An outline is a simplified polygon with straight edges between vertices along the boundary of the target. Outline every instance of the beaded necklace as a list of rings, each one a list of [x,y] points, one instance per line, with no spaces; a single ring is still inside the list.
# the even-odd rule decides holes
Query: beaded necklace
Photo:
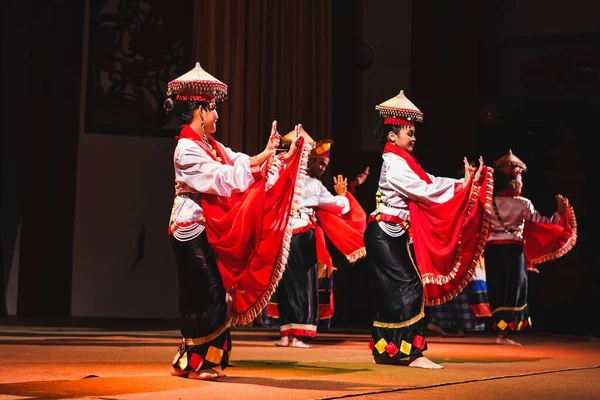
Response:
[[[208,139],[207,135],[204,132],[201,136],[204,142],[209,148],[216,159],[217,161],[222,162],[222,160],[220,156],[219,156],[217,152],[213,147]]]

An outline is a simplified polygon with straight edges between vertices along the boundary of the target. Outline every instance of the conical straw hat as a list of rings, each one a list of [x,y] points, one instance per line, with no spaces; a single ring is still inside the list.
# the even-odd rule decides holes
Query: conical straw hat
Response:
[[[311,147],[314,147],[315,143],[315,141],[304,129],[302,125],[300,125],[299,133],[301,137],[303,137],[306,143],[311,145]],[[289,146],[294,139],[296,135],[296,131],[295,129],[285,134],[281,139],[284,145],[288,145]]]
[[[380,116],[384,118],[389,117],[396,118],[400,118],[410,122],[423,122],[423,114],[405,95],[402,89],[399,94],[392,98],[374,107],[380,112]]]
[[[509,149],[507,153],[498,159],[493,163],[494,168],[498,168],[506,172],[512,172],[517,169],[520,172],[526,172],[527,168],[525,163],[512,153],[512,150]]]
[[[203,70],[198,61],[193,69],[179,77],[169,82],[167,86],[168,87],[167,96],[175,95],[178,100],[187,101],[221,101],[227,99],[227,85],[222,82]]]

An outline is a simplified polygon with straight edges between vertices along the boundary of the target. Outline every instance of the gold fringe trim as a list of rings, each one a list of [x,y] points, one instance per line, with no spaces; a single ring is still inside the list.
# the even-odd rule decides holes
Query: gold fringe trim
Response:
[[[572,237],[559,249],[556,251],[536,258],[531,260],[531,264],[539,264],[548,261],[557,259],[563,256],[569,252],[575,245],[577,241],[577,223],[576,218],[573,207],[570,206],[567,211],[567,217],[569,225],[572,227],[573,233]]]
[[[462,291],[472,279],[474,271],[481,259],[488,237],[489,237],[491,208],[494,182],[493,175],[494,170],[490,167],[486,167],[486,173],[487,177],[485,191],[486,189],[485,203],[483,206],[483,214],[481,227],[474,254],[471,264],[465,275],[459,283],[457,287],[443,297],[431,300],[426,298],[426,306],[435,306],[443,304],[451,300],[461,293]],[[445,276],[432,274],[426,274],[422,278],[424,284],[431,284],[442,285],[447,283],[454,279],[460,266],[460,255],[462,251],[461,238],[459,238],[455,254],[454,267],[449,274]],[[481,187],[473,184],[471,188],[471,192],[466,215],[470,214],[472,207],[478,200]]]
[[[495,309],[492,311],[492,315],[496,313],[496,312],[505,311],[521,311],[525,309],[528,306],[526,302],[523,306],[517,307],[499,307]]]
[[[350,254],[346,255],[347,260],[351,263],[354,263],[360,259],[366,257],[366,251],[365,247],[364,247],[355,251]]]
[[[298,173],[295,184],[291,205],[288,216],[288,223],[279,255],[274,267],[269,283],[263,293],[253,306],[250,307],[245,313],[232,315],[230,322],[232,326],[238,326],[245,325],[253,321],[262,311],[266,306],[275,291],[280,280],[283,274],[288,260],[293,229],[293,217],[296,213],[298,208],[300,199],[302,195],[307,174],[307,165],[311,147],[306,142],[303,146]]]
[[[197,338],[183,338],[184,343],[189,346],[195,346],[204,344],[213,340],[223,333],[231,326],[229,320],[222,325],[214,332],[206,336]]]
[[[373,324],[374,327],[382,328],[395,329],[404,328],[413,324],[419,321],[420,320],[424,317],[424,313],[423,308],[422,308],[421,312],[417,315],[409,320],[397,323],[389,323],[377,321],[374,321]]]

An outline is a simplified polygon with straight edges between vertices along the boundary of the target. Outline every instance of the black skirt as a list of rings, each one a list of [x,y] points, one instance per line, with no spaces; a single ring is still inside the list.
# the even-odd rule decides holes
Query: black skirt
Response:
[[[231,350],[231,341],[227,310],[226,294],[217,265],[215,255],[207,240],[206,233],[204,232],[192,240],[181,242],[171,236],[171,243],[176,259],[179,290],[179,307],[183,340],[173,361],[173,367],[178,369],[197,370],[219,367],[223,369],[227,367]]]
[[[527,303],[528,295],[528,278],[524,254],[523,246],[518,244],[487,244],[485,252],[485,263],[489,302],[492,310],[492,328],[499,334],[505,336],[513,332],[521,330],[531,325]]]
[[[304,232],[293,235],[290,244],[290,252],[285,270],[271,301],[277,304],[278,316],[275,322],[279,324],[282,336],[315,337],[318,320],[318,290],[316,269],[317,263],[314,230],[310,229]]]
[[[373,323],[370,346],[373,356],[379,359],[389,360],[420,356],[428,348],[423,334],[424,326],[424,291],[420,276],[409,254],[408,237],[407,232],[399,237],[391,237],[382,230],[377,223],[369,223],[364,236],[366,249],[370,266],[370,276]]]

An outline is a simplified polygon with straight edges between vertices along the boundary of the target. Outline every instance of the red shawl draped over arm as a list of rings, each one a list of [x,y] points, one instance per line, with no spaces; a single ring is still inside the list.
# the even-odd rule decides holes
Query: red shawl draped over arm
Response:
[[[574,209],[570,206],[560,224],[548,224],[526,221],[523,233],[524,243],[524,251],[528,269],[536,270],[534,265],[557,259],[568,253],[575,246],[577,239],[577,224]]]
[[[349,191],[346,194],[350,204],[350,210],[345,214],[341,216],[319,209],[316,211],[316,215],[325,233],[332,243],[347,259],[351,263],[355,262],[366,255],[363,235],[366,228],[366,213],[362,207]]]
[[[248,324],[262,311],[277,286],[287,262],[292,231],[291,217],[296,211],[303,188],[309,150],[309,146],[304,147],[304,138],[299,138],[298,145],[299,150],[283,171],[274,186],[266,192],[265,187],[266,179],[259,179],[246,190],[228,197],[202,194],[202,206],[206,220],[207,238],[216,255],[218,266],[225,289],[232,297],[231,324],[236,325]],[[212,145],[225,163],[231,163],[224,150],[216,141]]]
[[[417,266],[425,289],[426,305],[431,306],[442,304],[457,296],[472,278],[473,272],[484,248],[489,232],[489,219],[493,188],[493,169],[484,166],[480,182],[470,182],[469,186],[455,194],[453,198],[444,203],[426,204],[413,201],[409,201],[410,223],[409,230],[413,243]],[[388,142],[383,152],[392,152],[405,159],[412,170],[427,183],[432,182],[413,155]]]
[[[430,205],[414,202],[409,202],[410,220],[410,233],[413,241],[417,265],[421,275],[425,290],[426,304],[430,306],[442,304],[456,297],[472,278],[473,272],[485,246],[489,233],[489,219],[493,185],[492,168],[483,167],[481,183],[470,182],[469,186],[444,203]]]

